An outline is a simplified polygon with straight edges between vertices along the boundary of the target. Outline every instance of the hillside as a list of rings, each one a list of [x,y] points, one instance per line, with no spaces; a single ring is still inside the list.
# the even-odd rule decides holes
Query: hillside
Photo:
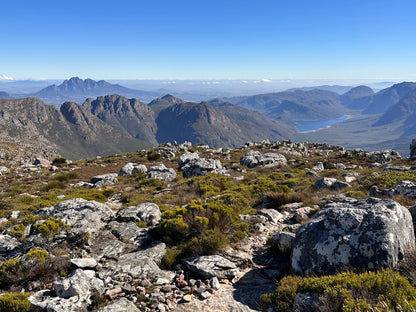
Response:
[[[337,93],[318,89],[308,91],[296,90],[292,92],[283,92],[257,95],[245,97],[237,97],[226,99],[231,103],[239,105],[246,108],[258,111],[269,117],[274,119],[297,120],[322,120],[335,118],[344,115],[348,110],[341,105],[340,97]]]
[[[140,146],[144,147],[148,145],[118,131],[100,120],[77,104],[68,102],[64,103],[59,110],[54,106],[47,105],[37,98],[24,98],[26,99],[8,100],[4,100],[0,99],[0,132],[3,140],[9,140],[13,142],[23,142],[44,147],[47,150],[52,148],[58,153],[70,158],[76,159],[121,152],[134,151]]]
[[[288,312],[299,307],[306,312],[313,304],[309,300],[299,301],[304,288],[316,299],[313,305],[323,309],[329,306],[326,298],[333,298],[330,311],[341,312],[344,302],[353,307],[365,305],[374,309],[384,304],[416,308],[414,253],[415,235],[413,223],[416,178],[413,159],[402,159],[395,151],[367,152],[360,150],[348,150],[327,144],[261,141],[248,144],[236,149],[219,149],[206,146],[185,144],[165,144],[143,151],[84,160],[73,163],[60,159],[38,159],[33,164],[0,158],[1,209],[0,214],[0,273],[1,305],[18,307],[23,311],[173,311],[263,311],[268,308]],[[78,104],[66,103],[62,105],[69,121],[80,124],[90,118]],[[202,103],[198,109],[210,109]],[[45,109],[39,102],[38,110]]]

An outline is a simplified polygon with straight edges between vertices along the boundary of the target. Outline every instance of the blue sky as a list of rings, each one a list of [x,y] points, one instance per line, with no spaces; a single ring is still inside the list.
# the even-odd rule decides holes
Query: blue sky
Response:
[[[78,76],[82,78],[105,79],[245,79],[371,79],[416,80],[416,42],[414,38],[416,27],[416,1],[359,0],[297,1],[293,0],[211,1],[163,1],[159,0],[141,1],[72,0],[68,1],[23,1],[2,1],[0,8],[0,74],[19,79],[31,78],[56,79]]]

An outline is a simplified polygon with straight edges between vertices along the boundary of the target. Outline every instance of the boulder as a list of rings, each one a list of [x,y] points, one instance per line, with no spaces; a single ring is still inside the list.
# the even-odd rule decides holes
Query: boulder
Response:
[[[315,182],[315,187],[318,189],[331,188],[329,189],[336,190],[340,190],[342,189],[350,186],[348,183],[340,181],[334,178],[325,177],[321,179],[320,179]]]
[[[6,234],[0,234],[0,255],[5,255],[9,256],[12,252],[17,250],[22,244],[18,239],[10,235]]]
[[[146,166],[141,164],[142,165],[135,166],[132,171],[132,174],[141,173],[145,173],[147,172],[147,168]]]
[[[59,218],[71,227],[71,232],[75,234],[89,233],[90,235],[98,231],[110,218],[114,216],[114,212],[106,205],[95,201],[89,201],[79,198],[75,198],[60,203],[54,206],[40,210],[39,214],[46,219],[49,217]]]
[[[266,217],[268,220],[269,221],[273,223],[277,223],[284,217],[281,213],[274,209],[262,209],[257,211],[257,215],[260,215]]]
[[[104,291],[104,285],[103,281],[95,277],[95,271],[91,270],[84,270],[78,269],[55,285],[55,292],[58,297],[63,298],[68,298],[76,296],[85,296],[92,291],[97,291],[101,293]]]
[[[262,154],[258,151],[248,151],[245,155],[241,157],[240,162],[241,165],[246,166],[250,168],[253,168],[258,166],[267,167],[273,167],[287,164],[287,162],[286,158],[282,155],[278,153],[268,153]]]
[[[147,178],[153,178],[161,181],[165,181],[169,182],[173,181],[176,177],[176,173],[174,169],[170,168],[168,168],[163,164],[159,164],[148,169],[147,172]]]
[[[70,260],[72,264],[81,269],[94,269],[97,265],[98,264],[95,258],[76,258],[76,259],[72,259]]]
[[[98,188],[103,186],[106,185],[110,185],[114,184],[118,182],[117,176],[119,176],[115,173],[110,173],[108,174],[98,175],[91,178],[90,183],[94,185],[94,187]]]
[[[161,219],[161,212],[159,208],[156,204],[148,202],[149,203],[143,203],[137,206],[130,206],[117,212],[117,220],[121,222],[127,222],[131,221],[134,222],[138,222],[142,221],[146,223],[146,224],[150,226],[154,226],[158,224]]]
[[[123,297],[118,299],[117,299],[106,306],[97,310],[97,312],[138,312],[140,311],[132,302],[127,299]]]
[[[232,279],[240,273],[239,270],[235,264],[227,259],[218,255],[212,255],[210,256],[199,256],[190,258],[182,259],[183,263],[188,270],[200,276],[204,279],[210,279],[216,276],[217,278]]]
[[[118,176],[129,177],[131,175],[134,168],[134,167],[133,163],[129,162],[121,168],[118,174]]]
[[[153,203],[149,202],[147,203],[143,203],[137,206],[137,216],[144,222],[148,225],[150,226],[154,226],[158,224],[160,222],[161,218],[161,212],[158,206],[159,205],[157,205]]]
[[[384,200],[373,198],[365,200],[351,200],[328,204],[308,222],[298,228],[293,245],[291,263],[294,270],[301,273],[332,274],[345,267],[374,270],[386,267],[395,267],[406,251],[412,248],[415,240],[412,219],[408,210],[392,200]]]
[[[179,170],[183,172],[183,177],[188,178],[196,176],[201,176],[205,175],[209,172],[220,173],[225,173],[221,163],[219,159],[211,159],[199,158],[198,153],[185,153],[179,157],[178,164]]]
[[[319,162],[313,166],[312,169],[313,171],[320,172],[324,170],[325,169],[323,163],[321,162]]]
[[[172,275],[168,272],[162,271],[153,259],[149,258],[147,253],[142,253],[140,250],[138,251],[122,255],[115,261],[109,260],[103,265],[102,269],[98,273],[99,277],[105,280],[108,278],[112,279],[114,281],[124,282],[132,278],[136,279],[145,277],[148,278],[166,278],[170,279]]]
[[[55,285],[55,291],[43,290],[38,292],[30,296],[28,299],[31,303],[31,311],[38,312],[38,311],[59,312],[63,311],[74,312],[86,312],[88,307],[91,303],[90,297],[93,291],[96,291],[102,293],[104,290],[104,285],[103,281],[95,277],[95,272],[93,271],[77,269],[76,271]]]

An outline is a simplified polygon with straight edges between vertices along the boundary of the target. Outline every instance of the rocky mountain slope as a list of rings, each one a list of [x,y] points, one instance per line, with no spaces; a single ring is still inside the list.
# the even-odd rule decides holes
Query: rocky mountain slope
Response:
[[[189,144],[162,144],[154,148],[135,153],[121,154],[71,163],[63,159],[35,159],[33,164],[0,159],[1,208],[0,213],[0,308],[6,311],[256,311],[264,310],[277,311],[345,311],[346,307],[352,311],[380,310],[383,305],[392,311],[411,311],[416,308],[415,270],[414,266],[416,177],[414,160],[401,158],[398,153],[390,150],[369,153],[362,150],[348,150],[327,144],[295,143],[289,141],[273,142],[266,140],[258,143],[250,142],[237,149],[221,149]],[[73,115],[81,114],[76,105],[68,104],[66,110],[73,110]]]
[[[21,142],[28,143],[42,147],[46,150],[55,150],[57,154],[61,154],[74,159],[97,156],[96,155],[105,155],[122,151],[133,150],[141,146],[145,147],[146,143],[135,139],[130,136],[119,131],[108,125],[77,104],[68,102],[64,103],[59,110],[54,106],[46,105],[40,100],[36,98],[24,98],[26,99],[8,100],[4,100],[0,99],[0,130],[2,141]]]

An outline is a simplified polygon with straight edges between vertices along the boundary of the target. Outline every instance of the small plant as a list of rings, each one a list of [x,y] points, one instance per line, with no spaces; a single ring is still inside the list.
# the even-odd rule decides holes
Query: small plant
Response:
[[[27,298],[31,295],[28,293],[5,293],[1,295],[0,296],[0,312],[25,312],[30,310],[31,304]]]
[[[65,158],[62,157],[58,157],[54,159],[53,158],[52,165],[59,167],[63,167],[62,166],[66,165],[67,161]]]
[[[50,217],[49,219],[43,222],[34,225],[34,230],[39,233],[43,236],[49,238],[53,238],[61,229],[62,228],[68,229],[70,227],[64,223],[61,219],[57,219]]]
[[[45,263],[49,256],[48,252],[45,250],[39,250],[36,246],[35,248],[28,252],[27,255],[28,260],[34,260],[40,263]]]
[[[21,240],[25,239],[24,238],[25,231],[26,227],[22,224],[19,224],[13,227],[13,228],[9,230],[9,233],[13,236]]]

